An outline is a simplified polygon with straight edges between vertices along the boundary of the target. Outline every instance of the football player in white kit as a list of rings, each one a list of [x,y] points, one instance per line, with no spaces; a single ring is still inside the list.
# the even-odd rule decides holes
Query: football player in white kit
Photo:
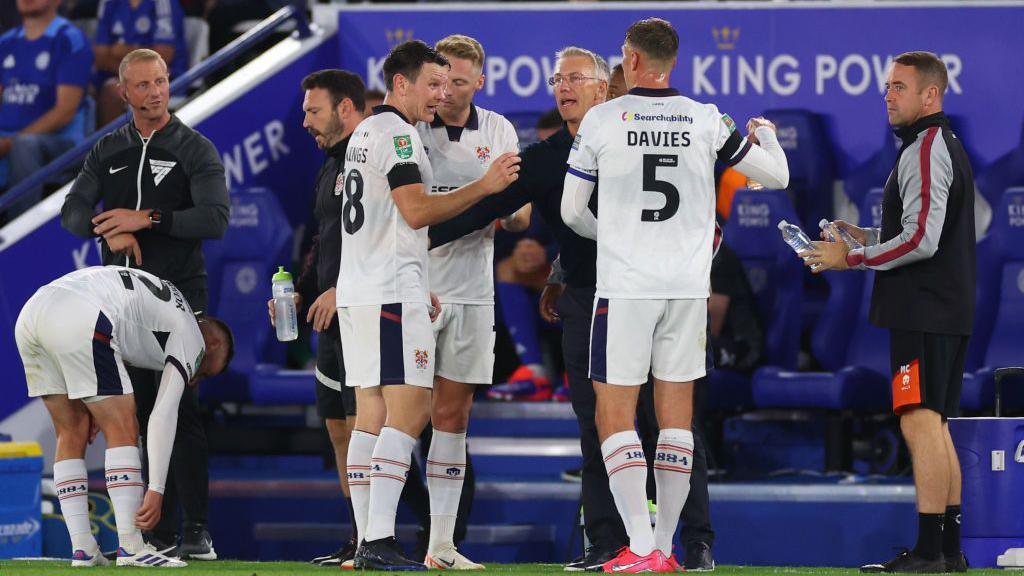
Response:
[[[176,428],[179,401],[186,385],[195,385],[200,378],[221,373],[229,364],[233,349],[231,332],[223,322],[208,316],[197,320],[181,293],[173,285],[141,270],[113,267],[93,267],[72,272],[39,289],[25,304],[16,322],[15,337],[25,370],[29,397],[41,397],[54,423],[57,442],[53,473],[59,501],[72,543],[72,567],[108,565],[91,531],[85,451],[97,425],[108,443],[105,455],[106,486],[113,506],[119,541],[117,566],[184,567],[186,563],[159,553],[150,545],[144,543],[140,529],[152,529],[160,519],[163,494]],[[133,391],[125,366],[163,371],[158,393],[148,427],[149,480],[146,495],[138,446],[138,428]]]
[[[501,191],[517,178],[519,157],[510,153],[498,156],[483,176],[448,194],[429,195],[433,173],[414,123],[432,121],[444,94],[449,66],[446,58],[421,41],[409,41],[393,48],[383,66],[387,93],[383,104],[354,130],[346,152],[342,222],[344,238],[337,292],[339,324],[348,385],[357,387],[358,412],[348,454],[348,475],[358,531],[363,537],[354,562],[356,568],[394,570],[426,570],[423,564],[407,559],[394,538],[396,508],[408,471],[412,450],[430,415],[430,397],[434,374],[434,339],[428,307],[427,226],[453,217],[486,196]]]
[[[744,141],[731,118],[710,104],[695,102],[669,87],[669,77],[677,59],[678,37],[670,23],[653,17],[635,23],[627,31],[623,48],[623,67],[629,94],[591,109],[584,118],[570,154],[561,209],[565,222],[580,234],[598,240],[597,286],[591,332],[591,373],[597,398],[597,423],[610,486],[630,539],[630,546],[603,567],[608,572],[674,571],[678,564],[672,556],[672,544],[681,510],[688,495],[693,449],[691,426],[693,381],[705,375],[706,327],[715,218],[714,164],[717,158],[770,188],[786,188],[789,179],[787,161],[768,120],[753,119],[754,137]],[[655,528],[651,528],[645,492],[646,462],[634,424],[638,393],[650,370],[654,374],[656,415],[661,429],[654,459],[658,504]],[[586,205],[599,181],[600,205],[596,219]]]
[[[431,290],[441,302],[441,312],[433,326],[436,339],[435,374],[431,408],[432,438],[426,463],[431,519],[429,541],[425,563],[428,568],[470,570],[484,567],[465,558],[455,549],[454,532],[466,470],[466,433],[475,386],[491,384],[494,359],[494,309],[493,244],[494,224],[429,252],[429,276]],[[433,172],[432,194],[446,194],[482,176],[493,162],[504,153],[518,153],[518,137],[512,124],[500,114],[473,105],[473,95],[484,86],[483,68],[485,53],[478,40],[462,35],[451,35],[439,41],[434,48],[450,62],[447,91],[432,122],[420,122],[417,127]],[[503,227],[516,231],[529,226],[530,205],[503,221]]]

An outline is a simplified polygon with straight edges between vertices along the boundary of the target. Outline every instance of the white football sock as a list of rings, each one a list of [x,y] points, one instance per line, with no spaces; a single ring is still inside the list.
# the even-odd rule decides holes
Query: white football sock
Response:
[[[89,517],[88,492],[88,478],[84,459],[70,459],[53,463],[54,480],[62,514],[64,518],[70,537],[73,550],[81,550],[91,555],[98,550],[98,545],[92,533]]]
[[[692,432],[684,429],[661,429],[655,453],[654,472],[658,505],[655,526],[655,545],[668,557],[672,552],[672,544],[681,513],[689,493],[693,459],[694,441]]]
[[[429,492],[431,524],[428,549],[429,554],[446,545],[454,546],[454,531],[466,470],[466,433],[449,433],[434,429],[426,465],[427,484]]]
[[[646,486],[647,466],[640,440],[635,430],[614,433],[602,443],[601,449],[609,479],[609,486],[630,539],[630,548],[634,554],[645,556],[651,553],[654,548],[654,538],[647,506]]]
[[[396,513],[400,496],[405,484],[411,460],[411,453],[415,446],[416,439],[394,428],[386,427],[382,429],[371,460],[370,485],[369,523],[364,540],[368,542],[394,536]]]
[[[135,516],[143,501],[145,486],[143,481],[140,455],[137,446],[124,446],[105,450],[105,460],[106,486],[114,511],[120,547],[133,554],[141,550],[144,545],[141,532],[135,525]]]
[[[370,463],[373,452],[378,439],[376,435],[360,430],[352,430],[347,456],[346,468],[352,506],[354,514],[353,522],[357,543],[364,538],[367,523],[370,498]]]

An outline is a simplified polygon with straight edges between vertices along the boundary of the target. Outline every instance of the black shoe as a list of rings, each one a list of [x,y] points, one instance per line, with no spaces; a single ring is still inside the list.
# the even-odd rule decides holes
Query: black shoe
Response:
[[[944,558],[940,555],[938,559],[931,560],[916,555],[913,551],[905,549],[891,560],[882,564],[871,564],[865,565],[860,568],[861,573],[946,573],[946,564]]]
[[[311,564],[328,567],[337,567],[346,561],[353,559],[358,545],[354,538],[348,541],[336,551],[328,555],[320,556],[315,558],[310,561]]]
[[[394,537],[389,537],[368,542],[364,540],[357,550],[354,559],[354,569],[390,571],[427,571],[425,564],[408,559]]]
[[[154,547],[160,554],[168,557],[177,558],[179,557],[180,552],[176,536],[167,537],[150,532],[143,533],[144,541]],[[114,553],[116,559],[116,550]]]
[[[706,543],[702,542],[695,542],[686,545],[685,549],[684,568],[686,572],[709,572],[715,570],[715,563],[713,559],[710,546]]]
[[[182,542],[178,549],[179,557],[184,559],[205,560],[217,560],[217,555],[212,544],[212,539],[205,524],[199,523],[186,523],[184,527],[182,538]]]
[[[945,558],[945,572],[950,573],[966,572],[968,570],[969,564],[964,553],[961,551],[953,557],[947,556]]]
[[[578,571],[599,572],[603,572],[603,564],[615,558],[621,548],[608,548],[598,545],[594,545],[587,548],[585,555],[564,566],[564,571]]]

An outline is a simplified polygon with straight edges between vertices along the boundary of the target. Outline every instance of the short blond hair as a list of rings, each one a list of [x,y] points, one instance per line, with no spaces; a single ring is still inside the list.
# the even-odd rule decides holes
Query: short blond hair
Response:
[[[125,74],[127,69],[130,64],[137,62],[158,61],[162,64],[165,71],[167,70],[167,66],[160,54],[153,50],[143,48],[134,50],[125,55],[119,64],[118,77],[121,83],[125,83]]]
[[[475,39],[466,35],[454,34],[446,37],[436,43],[435,50],[449,57],[459,58],[471,61],[475,67],[482,69],[484,64],[485,54],[481,44]]]

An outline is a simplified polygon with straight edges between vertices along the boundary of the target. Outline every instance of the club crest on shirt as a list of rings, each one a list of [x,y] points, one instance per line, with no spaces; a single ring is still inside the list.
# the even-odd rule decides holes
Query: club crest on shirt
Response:
[[[344,172],[339,172],[336,178],[336,181],[334,189],[334,196],[339,196],[342,194],[344,187]]]
[[[149,32],[151,26],[151,22],[149,18],[145,16],[141,16],[135,20],[135,28],[137,32],[141,34],[145,34]]]
[[[50,54],[46,51],[44,51],[39,53],[36,59],[35,64],[38,70],[46,70],[50,62]]]
[[[393,139],[395,151],[398,157],[403,160],[411,158],[413,153],[410,135],[401,135],[399,136],[394,136]]]
[[[419,370],[425,370],[429,362],[429,352],[425,350],[419,349],[418,348],[414,350],[414,356],[416,368]]]
[[[3,61],[3,68],[8,69],[15,67],[15,59],[13,54],[9,54]]]
[[[481,163],[485,163],[489,160],[491,156],[491,152],[490,147],[486,146],[477,146],[476,149],[476,154],[478,159]]]
[[[735,132],[736,128],[736,125],[732,118],[727,114],[722,114],[722,120],[725,125],[728,129],[730,133]]]

